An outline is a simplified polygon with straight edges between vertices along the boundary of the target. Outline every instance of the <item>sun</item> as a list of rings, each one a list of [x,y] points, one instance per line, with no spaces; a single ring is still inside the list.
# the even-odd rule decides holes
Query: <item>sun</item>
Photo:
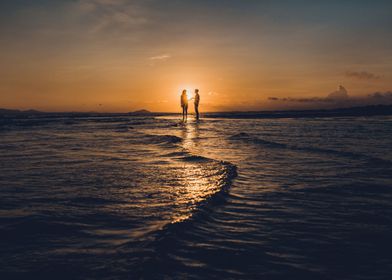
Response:
[[[193,92],[191,92],[191,91],[187,89],[187,98],[189,102],[193,97]]]
[[[181,94],[183,90],[186,90],[187,98],[189,102],[194,96],[194,91],[196,87],[197,89],[197,87],[189,85],[184,85],[180,87],[179,86],[179,90],[180,94]]]

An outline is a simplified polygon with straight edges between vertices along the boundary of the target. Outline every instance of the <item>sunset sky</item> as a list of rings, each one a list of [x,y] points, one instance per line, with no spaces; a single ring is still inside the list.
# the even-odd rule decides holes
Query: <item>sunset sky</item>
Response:
[[[329,1],[271,0],[141,0],[137,1],[115,0],[10,0],[0,2],[0,108],[33,109],[48,111],[85,111],[124,112],[141,109],[172,112],[179,110],[179,98],[181,90],[199,88],[201,96],[201,110],[206,111],[281,109],[295,107],[323,107],[323,99],[343,85],[351,99],[366,100],[377,91],[386,96],[392,91],[392,1],[333,0]]]

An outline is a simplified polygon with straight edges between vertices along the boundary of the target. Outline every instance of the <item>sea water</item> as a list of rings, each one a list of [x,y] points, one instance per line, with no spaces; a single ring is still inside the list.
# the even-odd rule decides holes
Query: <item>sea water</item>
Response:
[[[285,279],[391,279],[392,273],[392,117],[296,119],[231,119],[207,118],[197,122],[192,119],[182,124],[177,117],[139,117],[109,116],[80,118],[63,116],[54,118],[2,119],[0,126],[0,279],[120,279],[207,278],[230,279],[246,278]]]

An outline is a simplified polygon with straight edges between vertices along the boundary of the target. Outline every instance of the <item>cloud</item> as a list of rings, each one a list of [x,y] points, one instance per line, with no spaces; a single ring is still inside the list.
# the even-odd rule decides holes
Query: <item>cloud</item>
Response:
[[[160,55],[152,56],[148,58],[150,62],[149,64],[150,66],[154,66],[158,63],[164,62],[171,58],[171,55],[167,54],[162,54]]]
[[[340,85],[337,91],[330,93],[326,99],[335,100],[344,100],[349,98],[347,90],[341,85]]]
[[[84,11],[88,12],[102,8],[118,8],[127,6],[127,2],[123,0],[78,0],[77,3],[81,9],[86,10]]]
[[[288,107],[301,108],[305,107],[308,108],[332,108],[343,107],[356,106],[379,105],[387,105],[392,104],[392,91],[384,92],[377,92],[371,93],[366,96],[358,97],[353,97],[349,96],[348,92],[343,86],[339,86],[339,89],[329,94],[325,97],[294,98],[290,97],[278,98],[280,97],[269,97],[268,100],[275,103],[279,102],[283,105],[288,105]]]
[[[367,96],[367,99],[375,101],[388,102],[386,103],[392,102],[392,92],[390,91],[382,93],[383,92],[378,92],[372,93]]]
[[[119,0],[80,0],[76,2],[76,6],[79,12],[86,18],[91,20],[92,27],[91,31],[95,33],[103,31],[110,31],[114,32],[123,31],[129,31],[134,28],[147,24],[149,21],[147,12],[141,4],[140,2]]]
[[[363,71],[359,72],[355,71],[347,71],[345,74],[347,77],[360,80],[376,80],[380,78],[378,75],[369,72]]]
[[[273,101],[281,101],[288,102],[307,103],[326,103],[333,102],[333,100],[328,98],[310,97],[312,98],[295,98],[287,97],[283,98],[273,97],[269,97],[268,100]]]
[[[149,57],[150,60],[155,61],[164,61],[169,59],[170,57],[171,59],[171,55],[167,54],[163,54],[161,55],[160,55]]]
[[[349,99],[348,91],[344,87],[340,85],[338,89],[338,90],[335,91],[330,93],[327,97],[320,97],[300,98],[295,98],[287,97],[283,98],[273,97],[269,97],[268,100],[273,101],[297,102],[300,103],[332,103],[340,101],[344,101]]]

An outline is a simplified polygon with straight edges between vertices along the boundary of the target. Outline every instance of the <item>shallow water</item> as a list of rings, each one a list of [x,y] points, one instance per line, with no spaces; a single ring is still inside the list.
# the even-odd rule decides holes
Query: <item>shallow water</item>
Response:
[[[180,124],[177,118],[102,117],[98,118],[72,118],[9,120],[0,122],[0,271],[4,278],[106,278],[217,278],[316,279],[390,279],[392,275],[392,151],[392,117],[354,118],[254,120],[206,119]]]

